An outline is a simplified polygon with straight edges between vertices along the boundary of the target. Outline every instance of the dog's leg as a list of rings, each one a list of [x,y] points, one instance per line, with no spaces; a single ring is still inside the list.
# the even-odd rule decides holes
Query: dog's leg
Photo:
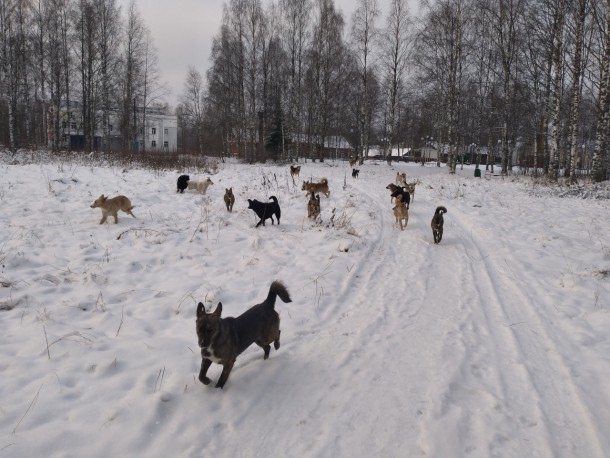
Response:
[[[264,360],[268,359],[270,352],[271,347],[268,343],[267,345],[262,345],[262,347],[264,351]]]
[[[202,358],[202,361],[199,375],[199,379],[204,385],[208,385],[209,384],[211,380],[206,376],[208,370],[212,362],[212,361],[208,359]]]
[[[281,331],[279,330],[278,329],[277,337],[274,342],[274,347],[277,351],[280,347],[280,335]]]
[[[223,388],[226,382],[227,381],[231,371],[234,364],[234,361],[231,362],[223,365],[223,370],[219,379],[215,387],[218,388]]]
[[[119,211],[115,212],[111,215],[114,217],[115,223],[116,225],[118,222],[118,212]]]

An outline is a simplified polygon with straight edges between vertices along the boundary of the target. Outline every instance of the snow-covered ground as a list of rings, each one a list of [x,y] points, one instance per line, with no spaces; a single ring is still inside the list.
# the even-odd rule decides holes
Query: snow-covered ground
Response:
[[[206,195],[174,192],[178,169],[163,172],[96,165],[80,160],[19,164],[4,154],[0,168],[0,457],[236,457],[610,457],[610,202],[607,182],[593,191],[546,187],[523,177],[476,179],[470,166],[454,176],[433,165],[366,163],[355,180],[346,162],[302,163],[301,175],[293,185],[288,166],[221,164]],[[254,344],[239,357],[224,390],[213,388],[222,368],[214,363],[208,373],[213,383],[206,387],[197,380],[200,360],[195,331],[195,308],[200,300],[211,310],[221,300],[224,316],[235,316],[264,299],[273,280],[283,280],[294,302],[275,304],[281,318],[282,346],[264,362],[262,350]],[[405,232],[395,225],[387,186],[399,171],[410,181],[419,180]],[[101,210],[88,207],[100,195],[124,194],[133,201],[136,218],[120,213],[118,223],[100,225]],[[328,177],[331,197],[321,196],[321,223],[308,221],[302,179]],[[247,207],[247,198],[264,200],[277,195],[282,209],[281,224],[255,228],[256,216]],[[446,206],[444,239],[434,246],[430,223],[436,205]],[[224,188],[232,186],[237,200],[232,214],[225,211]],[[208,177],[190,170],[191,179]]]

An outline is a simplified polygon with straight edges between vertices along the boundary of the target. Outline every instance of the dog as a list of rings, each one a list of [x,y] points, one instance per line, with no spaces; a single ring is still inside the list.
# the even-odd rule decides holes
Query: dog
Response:
[[[114,216],[115,224],[118,223],[118,211],[120,210],[134,217],[136,216],[130,211],[134,208],[128,198],[122,195],[119,195],[110,199],[102,194],[98,199],[96,199],[90,207],[93,208],[100,208],[102,213],[102,218],[99,224],[105,223],[108,216],[110,215]]]
[[[406,189],[405,187],[401,187],[395,191],[391,194],[391,197],[395,198],[400,195],[402,198],[402,202],[406,204],[407,209],[409,209],[410,203],[410,194]]]
[[[414,200],[415,187],[417,183],[417,181],[412,183],[407,183],[405,187],[410,194],[411,196],[411,200],[415,201]]]
[[[398,223],[401,231],[407,226],[409,217],[408,213],[408,209],[405,204],[402,200],[402,195],[398,195],[396,198],[395,207],[393,208],[393,212],[396,219],[396,223]],[[404,225],[402,224],[404,220]]]
[[[253,210],[260,219],[260,220],[255,227],[259,227],[261,224],[265,226],[265,219],[271,219],[273,225],[274,224],[273,215],[275,215],[279,226],[280,222],[281,210],[276,196],[270,196],[270,199],[274,202],[262,202],[255,200],[248,199],[249,204],[248,208]]]
[[[320,199],[319,194],[315,195],[313,191],[310,194],[310,198],[307,207],[308,218],[315,220],[321,212],[320,205]]]
[[[432,219],[431,224],[432,231],[435,244],[439,244],[442,239],[444,222],[443,214],[447,212],[447,209],[443,206],[438,206]]]
[[[392,183],[389,183],[386,187],[386,189],[390,190],[391,196],[391,204],[395,198],[394,193],[398,191],[402,191],[402,188]]]
[[[354,178],[358,178],[359,173],[359,169],[355,169],[355,167],[352,171],[352,177]]]
[[[189,182],[190,178],[189,175],[182,175],[178,177],[177,182],[177,192],[182,193],[183,193],[185,189],[187,189]]]
[[[199,192],[203,194],[205,194],[206,193],[209,186],[214,184],[210,178],[209,177],[205,180],[201,181],[189,181],[188,185],[188,189],[194,189]]]
[[[267,298],[263,302],[252,307],[237,317],[221,318],[223,304],[219,302],[214,312],[206,313],[203,303],[198,303],[196,315],[196,331],[202,359],[201,366],[198,379],[205,385],[209,385],[210,380],[207,376],[207,371],[213,362],[220,364],[224,367],[215,387],[222,389],[227,381],[237,357],[241,353],[254,343],[264,349],[264,360],[268,359],[270,351],[270,344],[273,343],[276,350],[280,349],[280,318],[274,307],[277,295],[285,303],[292,302],[288,291],[280,281],[275,281],[271,284]]]
[[[300,173],[301,166],[292,166],[291,164],[290,169],[291,178],[292,177],[296,176],[298,177]]]
[[[349,161],[350,167],[354,167],[354,165],[356,165],[358,161],[358,158],[351,158],[353,159],[349,159]]]
[[[303,182],[302,190],[309,192],[320,193],[324,194],[328,198],[330,194],[327,177],[322,177],[319,183],[307,182]]]
[[[396,180],[396,184],[400,186],[405,186],[407,185],[406,180],[406,173],[402,172],[404,173],[401,174],[397,172],[395,182]]]
[[[232,187],[225,190],[224,200],[227,210],[227,211],[232,212],[232,210],[235,200],[235,198],[232,191]]]

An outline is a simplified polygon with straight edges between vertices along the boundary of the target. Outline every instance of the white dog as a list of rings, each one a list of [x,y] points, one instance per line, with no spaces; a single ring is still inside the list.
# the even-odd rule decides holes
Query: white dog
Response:
[[[203,194],[207,193],[208,186],[214,184],[210,178],[205,179],[207,180],[199,181],[189,181],[188,184],[188,189],[194,189],[199,192]]]

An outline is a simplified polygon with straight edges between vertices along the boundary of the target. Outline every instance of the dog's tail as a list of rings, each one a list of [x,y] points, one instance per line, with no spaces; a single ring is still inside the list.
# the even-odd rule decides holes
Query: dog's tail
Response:
[[[284,285],[280,281],[276,280],[271,284],[268,295],[265,301],[266,306],[274,307],[277,295],[282,301],[286,303],[292,302],[292,301],[288,292]]]
[[[268,198],[272,200],[276,203],[278,203],[278,201],[276,197],[277,196],[271,196]]]
[[[447,213],[447,209],[443,206],[438,206],[436,209],[435,214],[440,214]]]

